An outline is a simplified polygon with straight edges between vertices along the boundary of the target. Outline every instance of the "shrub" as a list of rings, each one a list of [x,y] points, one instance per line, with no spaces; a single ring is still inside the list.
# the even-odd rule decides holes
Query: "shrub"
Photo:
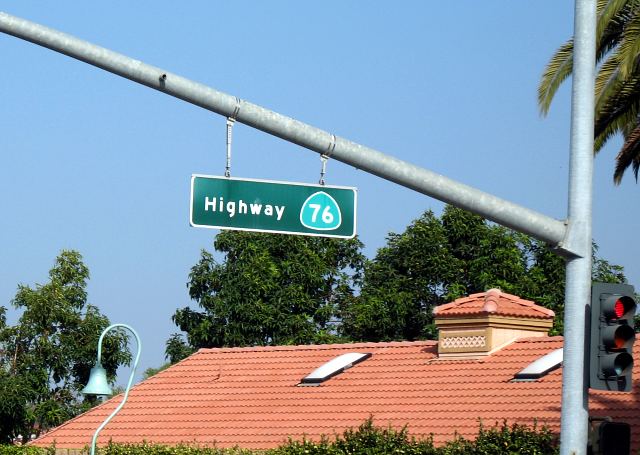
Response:
[[[108,446],[96,452],[100,455],[253,455],[257,452],[244,449],[222,449],[211,447],[185,444],[181,444],[174,446],[167,446],[163,445],[146,443],[138,444],[114,444],[110,442]]]
[[[46,449],[28,446],[16,445],[0,445],[0,455],[55,455],[55,448],[48,448]]]
[[[290,440],[278,448],[264,451],[249,450],[237,448],[229,449],[183,444],[175,446],[167,446],[147,443],[137,444],[111,444],[98,450],[99,455],[384,455],[389,454],[422,455],[554,455],[559,453],[557,436],[545,427],[529,427],[517,424],[508,425],[505,420],[501,426],[486,428],[480,423],[479,433],[475,440],[468,440],[459,436],[440,447],[434,446],[432,437],[419,440],[409,436],[406,427],[400,430],[376,427],[371,417],[356,429],[348,429],[331,440],[327,437],[323,437],[317,442],[307,440],[297,441]],[[0,455],[55,455],[54,447],[46,449],[27,446],[0,446]]]
[[[557,436],[546,427],[538,428],[536,424],[531,428],[524,425],[514,424],[510,426],[504,421],[501,427],[497,425],[488,429],[480,423],[479,434],[475,440],[468,440],[458,437],[441,447],[438,455],[554,455],[559,453]]]

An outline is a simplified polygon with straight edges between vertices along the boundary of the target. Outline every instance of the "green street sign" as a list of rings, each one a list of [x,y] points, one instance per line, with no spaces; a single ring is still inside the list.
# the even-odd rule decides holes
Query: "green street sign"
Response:
[[[356,188],[248,179],[241,179],[218,176],[192,175],[191,183],[190,225],[197,227],[305,235],[344,238],[353,238],[356,234],[356,216],[357,194]]]

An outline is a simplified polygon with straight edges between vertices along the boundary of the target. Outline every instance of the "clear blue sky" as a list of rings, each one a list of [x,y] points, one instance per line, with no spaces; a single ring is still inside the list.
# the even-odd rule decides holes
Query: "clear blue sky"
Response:
[[[318,2],[254,1],[130,2],[14,2],[0,1],[0,10],[61,30],[419,165],[559,219],[566,217],[569,144],[569,85],[564,86],[545,120],[538,115],[535,94],[540,75],[552,52],[573,33],[573,1],[541,0],[535,2],[473,1],[452,2],[428,1],[369,2],[333,0]],[[203,247],[211,250],[215,231],[188,227],[190,174],[194,173],[222,175],[225,162],[225,118],[16,38],[0,34],[0,100],[0,208],[0,305],[9,306],[18,284],[44,283],[56,255],[63,249],[79,249],[91,271],[88,299],[114,321],[134,326],[143,337],[142,369],[164,363],[164,341],[177,329],[170,319],[176,308],[190,305],[185,282]],[[617,142],[599,154],[595,164],[594,236],[603,257],[624,267],[630,282],[640,288],[638,186],[630,172],[618,188],[611,181]],[[327,184],[359,187],[359,234],[371,258],[391,231],[400,232],[426,209],[441,212],[442,203],[331,160],[328,165]],[[233,176],[315,183],[319,179],[319,155],[238,124],[234,130]]]

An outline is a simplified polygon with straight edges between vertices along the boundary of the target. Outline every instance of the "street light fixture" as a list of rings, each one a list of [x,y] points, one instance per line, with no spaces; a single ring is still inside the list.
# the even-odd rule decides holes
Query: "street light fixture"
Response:
[[[123,400],[116,408],[96,430],[93,436],[90,455],[94,455],[97,439],[100,432],[108,423],[121,409],[124,405],[127,399],[134,377],[136,368],[140,357],[141,349],[141,342],[139,336],[133,328],[125,324],[113,324],[106,328],[100,336],[97,351],[97,358],[95,366],[91,370],[87,386],[80,392],[86,395],[108,396],[112,394],[112,390],[107,381],[106,370],[102,367],[101,360],[102,341],[107,332],[115,328],[124,328],[130,331],[134,336],[136,340],[138,349],[128,383],[124,393]]]

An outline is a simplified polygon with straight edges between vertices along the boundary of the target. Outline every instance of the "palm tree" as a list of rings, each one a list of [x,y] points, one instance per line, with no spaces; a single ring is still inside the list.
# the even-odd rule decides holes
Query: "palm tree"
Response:
[[[622,134],[624,142],[616,158],[616,165],[614,173],[614,183],[619,184],[625,171],[631,166],[637,181],[640,167],[640,0],[598,0],[597,5],[598,21],[596,35],[596,45],[597,73],[595,85],[595,104],[594,147],[596,154],[609,139],[618,133]],[[573,40],[569,40],[558,49],[549,62],[543,74],[538,90],[538,102],[542,116],[547,114],[552,100],[561,83],[571,75],[573,68]]]

